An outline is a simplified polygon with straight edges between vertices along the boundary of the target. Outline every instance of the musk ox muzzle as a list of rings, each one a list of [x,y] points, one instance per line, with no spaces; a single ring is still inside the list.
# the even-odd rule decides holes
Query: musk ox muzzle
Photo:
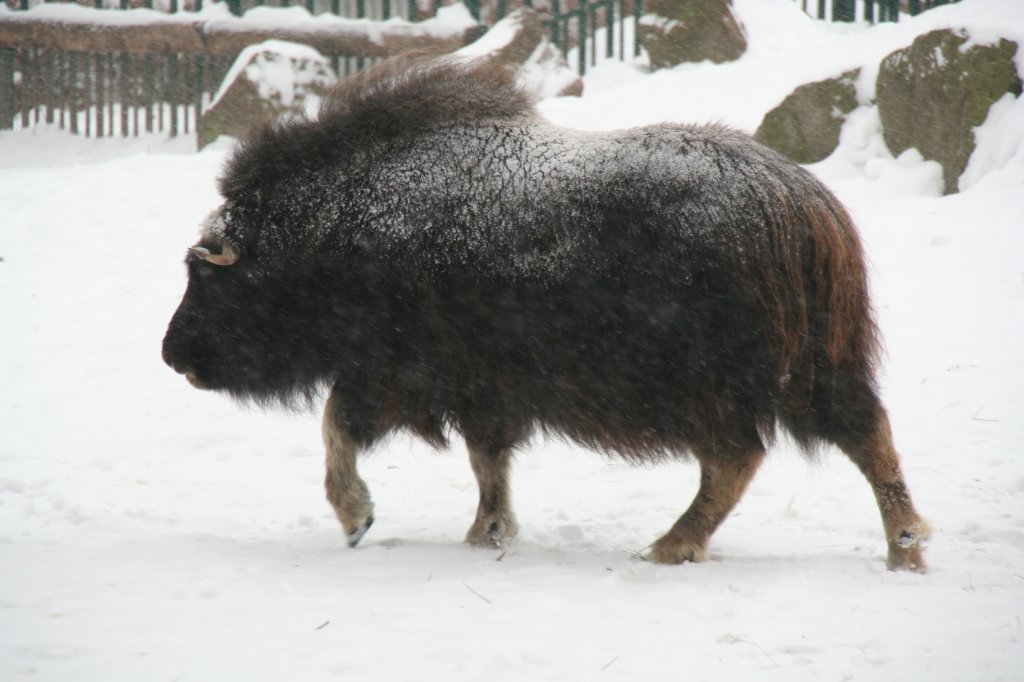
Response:
[[[165,363],[178,374],[183,375],[188,382],[195,388],[206,388],[198,378],[191,364],[174,350],[174,340],[170,329],[164,339],[162,346],[162,358]]]

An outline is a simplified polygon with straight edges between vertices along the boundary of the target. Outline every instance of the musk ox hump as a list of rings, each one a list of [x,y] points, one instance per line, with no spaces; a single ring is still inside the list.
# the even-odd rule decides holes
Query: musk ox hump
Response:
[[[269,185],[333,154],[343,157],[355,150],[369,149],[376,143],[402,135],[419,133],[440,127],[485,120],[506,120],[534,116],[533,99],[506,69],[488,60],[476,60],[449,55],[440,57],[423,53],[412,53],[395,57],[347,78],[326,97],[317,120],[298,118],[281,121],[253,132],[234,150],[218,182],[220,192],[223,197],[237,196],[256,186]],[[322,150],[316,159],[310,158],[309,149]]]
[[[531,96],[517,84],[513,74],[503,67],[488,60],[477,60],[449,55],[441,57],[423,53],[414,53],[394,58],[347,78],[329,94],[321,109],[320,121],[326,128],[343,128],[362,136],[386,135],[431,128],[440,125],[484,119],[503,119],[532,114],[534,110]]]

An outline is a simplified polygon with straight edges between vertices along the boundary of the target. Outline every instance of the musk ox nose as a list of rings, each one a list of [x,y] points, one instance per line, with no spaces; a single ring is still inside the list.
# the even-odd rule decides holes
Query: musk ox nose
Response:
[[[185,353],[180,352],[180,344],[172,343],[172,336],[169,331],[163,340],[161,355],[164,362],[177,373],[183,375],[186,379],[193,387],[203,389],[209,387],[204,381],[199,379],[195,369],[194,362],[190,360],[187,352]],[[178,353],[174,349],[176,344],[179,348]],[[173,337],[178,339],[180,342],[180,337]]]
[[[169,354],[168,349],[165,342],[162,347],[161,354],[162,359],[164,362],[166,364],[174,370],[174,364],[172,359]]]
[[[169,335],[164,340],[162,346],[161,356],[164,362],[177,373],[182,374],[187,374],[191,373],[193,369],[190,363],[183,359],[180,354],[174,352]]]
[[[194,368],[187,362],[181,360],[173,356],[169,350],[167,342],[165,342],[162,349],[162,358],[166,364],[179,374],[184,375],[187,381],[195,388],[206,388],[206,384],[201,381],[196,374]]]

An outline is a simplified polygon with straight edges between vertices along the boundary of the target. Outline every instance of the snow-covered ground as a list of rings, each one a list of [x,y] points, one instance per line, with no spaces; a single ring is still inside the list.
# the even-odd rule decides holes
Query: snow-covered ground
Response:
[[[245,411],[221,396],[196,391],[160,362],[160,340],[185,285],[181,258],[203,216],[218,202],[213,182],[227,151],[222,143],[193,154],[191,140],[84,140],[54,130],[0,134],[0,680],[492,680],[965,680],[1024,680],[1024,246],[1024,104],[1010,97],[982,128],[969,190],[939,198],[937,167],[910,154],[892,160],[879,142],[877,116],[866,106],[850,120],[838,153],[815,168],[855,213],[869,247],[875,296],[888,351],[882,383],[912,492],[935,530],[926,575],[887,572],[878,513],[867,484],[838,452],[810,466],[787,445],[777,447],[740,505],[712,540],[710,562],[666,568],[636,558],[683,511],[696,488],[697,467],[681,464],[637,469],[555,442],[538,441],[518,458],[513,483],[522,539],[502,555],[461,545],[476,505],[475,485],[462,446],[438,455],[419,443],[396,437],[362,466],[377,503],[377,522],[358,549],[350,550],[322,493],[319,417]],[[690,65],[648,76],[629,65],[606,64],[589,75],[587,98],[542,103],[546,115],[567,126],[614,127],[663,120],[724,120],[749,130],[795,86],[874,59],[937,24],[995,26],[1024,35],[1024,5],[1014,0],[968,0],[893,26],[832,26],[805,19],[790,0],[736,0],[751,39],[751,53],[732,65]]]

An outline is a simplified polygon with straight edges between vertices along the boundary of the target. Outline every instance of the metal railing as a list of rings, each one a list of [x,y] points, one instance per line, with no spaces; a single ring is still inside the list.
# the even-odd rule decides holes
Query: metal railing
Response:
[[[588,66],[594,66],[599,62],[599,58],[624,60],[640,56],[642,48],[637,28],[642,12],[642,0],[634,0],[628,3],[623,0],[602,0],[577,2],[573,8],[563,11],[560,0],[551,0],[551,16],[543,22],[549,28],[551,41],[570,62],[574,62],[580,76],[584,76]]]
[[[799,0],[795,0],[801,3],[803,11],[819,19],[840,22],[851,22],[862,20],[870,23],[883,22],[898,22],[901,14],[912,16],[941,5],[951,4],[960,0],[859,0]]]

